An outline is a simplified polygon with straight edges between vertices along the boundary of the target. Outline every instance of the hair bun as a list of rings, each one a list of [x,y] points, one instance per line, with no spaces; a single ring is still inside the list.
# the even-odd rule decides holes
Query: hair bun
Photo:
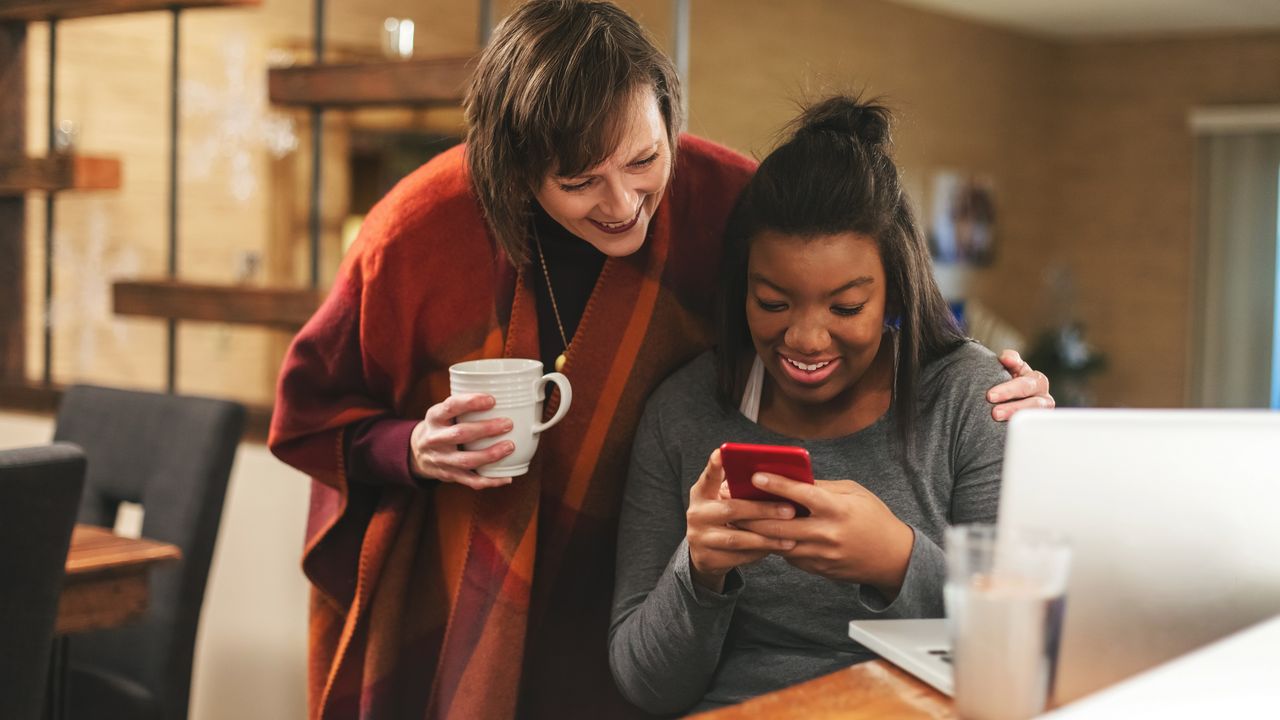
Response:
[[[857,97],[833,96],[805,109],[796,121],[796,137],[812,133],[833,133],[845,136],[852,136],[865,145],[880,148],[890,143],[892,114],[886,107],[875,103],[863,103]]]

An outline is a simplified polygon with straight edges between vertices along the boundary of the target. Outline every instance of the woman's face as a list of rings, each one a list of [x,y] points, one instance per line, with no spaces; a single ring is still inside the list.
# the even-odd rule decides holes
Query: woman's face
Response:
[[[746,317],[755,348],[778,392],[789,401],[808,406],[852,401],[855,389],[877,355],[884,330],[886,292],[884,267],[874,239],[853,232],[807,239],[767,231],[755,238],[749,253],[746,306]]]
[[[671,168],[671,152],[666,132],[666,125],[652,88],[636,93],[629,109],[619,145],[608,159],[580,175],[565,177],[548,174],[534,195],[547,214],[576,236],[584,240],[608,256],[619,257],[632,254],[642,246],[650,222],[665,189]]]

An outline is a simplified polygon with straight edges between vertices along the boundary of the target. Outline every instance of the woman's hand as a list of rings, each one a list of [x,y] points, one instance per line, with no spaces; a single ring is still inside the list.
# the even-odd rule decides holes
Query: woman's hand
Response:
[[[794,509],[786,504],[722,498],[720,491],[725,476],[718,449],[713,451],[703,472],[690,491],[690,501],[686,516],[691,575],[694,581],[703,587],[718,593],[723,591],[725,575],[735,567],[756,561],[771,553],[791,549],[796,544],[789,540],[768,538],[741,528],[743,523],[767,518],[782,520],[794,517]]]
[[[1053,409],[1056,403],[1049,391],[1050,387],[1049,379],[1044,373],[1033,370],[1014,350],[1006,350],[999,356],[999,360],[1013,378],[994,387],[987,392],[987,400],[995,405],[992,410],[992,418],[998,421],[1006,421],[1015,413],[1023,409],[1038,408]]]
[[[772,474],[758,473],[751,478],[756,487],[804,505],[810,510],[811,516],[789,520],[760,520],[741,523],[742,528],[770,538],[795,541],[794,548],[778,553],[796,568],[831,579],[873,585],[889,602],[897,596],[905,576],[914,542],[914,533],[873,493],[852,480],[818,481],[811,485]]]
[[[450,395],[441,403],[429,407],[424,419],[412,430],[410,442],[411,468],[417,477],[437,479],[442,482],[460,484],[477,490],[511,484],[512,478],[490,478],[481,476],[475,472],[476,468],[499,460],[514,451],[514,443],[505,440],[483,450],[469,451],[461,449],[461,445],[485,438],[500,435],[511,430],[513,422],[507,418],[497,418],[476,422],[454,423],[458,415],[492,409],[495,403],[494,397],[486,394]]]

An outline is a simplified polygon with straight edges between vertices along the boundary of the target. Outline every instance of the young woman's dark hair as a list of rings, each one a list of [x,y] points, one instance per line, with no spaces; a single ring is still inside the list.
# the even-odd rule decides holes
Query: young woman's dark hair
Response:
[[[921,367],[958,346],[964,339],[933,278],[929,253],[901,184],[898,170],[890,154],[891,113],[886,107],[839,95],[807,108],[785,131],[787,140],[764,159],[755,175],[741,193],[728,223],[719,294],[718,397],[728,410],[736,410],[755,355],[746,317],[747,269],[751,244],[765,230],[808,239],[852,232],[874,238],[884,267],[886,280],[886,319],[897,326],[898,346],[893,393],[897,427],[904,441],[909,439],[916,415],[915,391]]]

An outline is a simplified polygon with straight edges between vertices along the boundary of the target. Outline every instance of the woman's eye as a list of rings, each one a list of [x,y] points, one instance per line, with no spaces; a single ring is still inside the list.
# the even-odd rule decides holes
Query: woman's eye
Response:
[[[832,306],[832,312],[837,315],[846,317],[858,315],[866,305],[862,304],[859,305],[849,306],[842,305]]]
[[[786,309],[786,304],[781,302],[771,302],[759,299],[755,300],[761,309],[767,312],[779,312]]]
[[[566,183],[560,183],[559,186],[562,191],[569,192],[575,192],[583,190],[587,188],[591,185],[592,181],[591,178],[577,183],[568,184]]]
[[[632,167],[641,168],[651,165],[658,159],[659,153],[655,152],[654,154],[644,159],[632,163]]]

